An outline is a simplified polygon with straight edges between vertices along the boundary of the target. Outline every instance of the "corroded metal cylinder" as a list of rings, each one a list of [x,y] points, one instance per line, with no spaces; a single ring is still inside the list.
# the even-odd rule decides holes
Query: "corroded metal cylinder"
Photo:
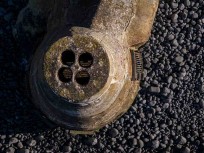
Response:
[[[86,131],[92,131],[97,130],[116,119],[126,112],[131,105],[135,98],[139,89],[139,84],[142,73],[142,59],[138,48],[144,44],[149,38],[153,22],[158,5],[158,0],[96,0],[79,0],[75,1],[69,0],[51,1],[39,0],[30,0],[28,6],[20,13],[17,25],[17,35],[20,29],[33,35],[40,31],[41,26],[35,26],[32,24],[24,24],[24,20],[26,12],[31,12],[34,22],[37,16],[46,21],[46,35],[36,51],[31,64],[30,73],[30,85],[33,101],[48,118],[58,124],[73,130]]]

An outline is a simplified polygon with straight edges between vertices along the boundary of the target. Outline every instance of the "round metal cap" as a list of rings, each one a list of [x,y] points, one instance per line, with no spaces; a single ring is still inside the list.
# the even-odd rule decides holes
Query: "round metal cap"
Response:
[[[102,89],[107,81],[109,74],[109,62],[108,57],[102,46],[95,40],[91,37],[78,35],[73,37],[64,37],[58,40],[54,43],[51,46],[45,54],[44,61],[44,75],[47,82],[52,89],[57,94],[62,97],[70,100],[75,103],[80,102],[91,97]]]

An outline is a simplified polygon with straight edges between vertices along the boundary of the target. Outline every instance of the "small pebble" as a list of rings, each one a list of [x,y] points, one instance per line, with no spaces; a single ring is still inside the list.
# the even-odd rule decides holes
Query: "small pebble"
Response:
[[[30,147],[32,147],[36,145],[36,141],[34,140],[28,140],[27,143]]]
[[[160,93],[160,88],[158,87],[151,86],[149,89],[150,92],[155,93]]]
[[[178,55],[177,57],[176,55],[175,61],[178,63],[182,63],[184,59],[183,58],[183,57]]]

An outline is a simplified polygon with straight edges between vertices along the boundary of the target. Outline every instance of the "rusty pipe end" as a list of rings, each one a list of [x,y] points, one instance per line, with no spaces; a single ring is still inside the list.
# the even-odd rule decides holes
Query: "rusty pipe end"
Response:
[[[28,48],[41,32],[46,32],[45,36],[35,53],[31,64],[30,73],[30,84],[33,101],[40,110],[52,121],[67,128],[78,131],[94,131],[99,129],[116,119],[126,112],[133,102],[139,89],[139,83],[142,76],[142,58],[141,54],[137,49],[147,41],[149,37],[159,0],[126,0],[116,0],[94,0],[86,1],[80,0],[75,3],[71,1],[53,1],[50,5],[50,1],[40,0],[30,0],[28,6],[24,9],[19,17],[16,31],[17,35],[23,33],[30,36],[28,40],[32,39],[28,44],[25,40]],[[44,27],[37,23],[41,19],[45,22]],[[26,40],[28,37],[21,36]],[[29,16],[32,20],[27,20]],[[23,44],[25,50],[28,50]]]
[[[139,81],[132,81],[132,63],[130,53],[118,41],[118,40],[106,34],[85,28],[75,27],[65,34],[63,29],[53,33],[46,37],[36,52],[31,66],[30,77],[30,84],[34,102],[49,119],[63,126],[74,130],[91,131],[99,129],[112,121],[125,112],[128,107],[123,107],[126,106],[131,105],[139,88]],[[138,89],[130,91],[126,89],[131,89],[133,88]]]

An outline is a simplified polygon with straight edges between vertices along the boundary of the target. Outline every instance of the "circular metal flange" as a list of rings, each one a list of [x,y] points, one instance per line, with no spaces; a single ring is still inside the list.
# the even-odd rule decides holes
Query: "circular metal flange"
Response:
[[[102,46],[95,40],[92,37],[80,36],[79,35],[74,37],[64,37],[60,39],[53,43],[45,55],[44,62],[44,74],[47,82],[54,92],[58,94],[58,95],[67,99],[71,99],[74,102],[79,102],[85,99],[89,98],[101,90],[104,86],[107,81],[109,74],[109,62],[108,57]]]

